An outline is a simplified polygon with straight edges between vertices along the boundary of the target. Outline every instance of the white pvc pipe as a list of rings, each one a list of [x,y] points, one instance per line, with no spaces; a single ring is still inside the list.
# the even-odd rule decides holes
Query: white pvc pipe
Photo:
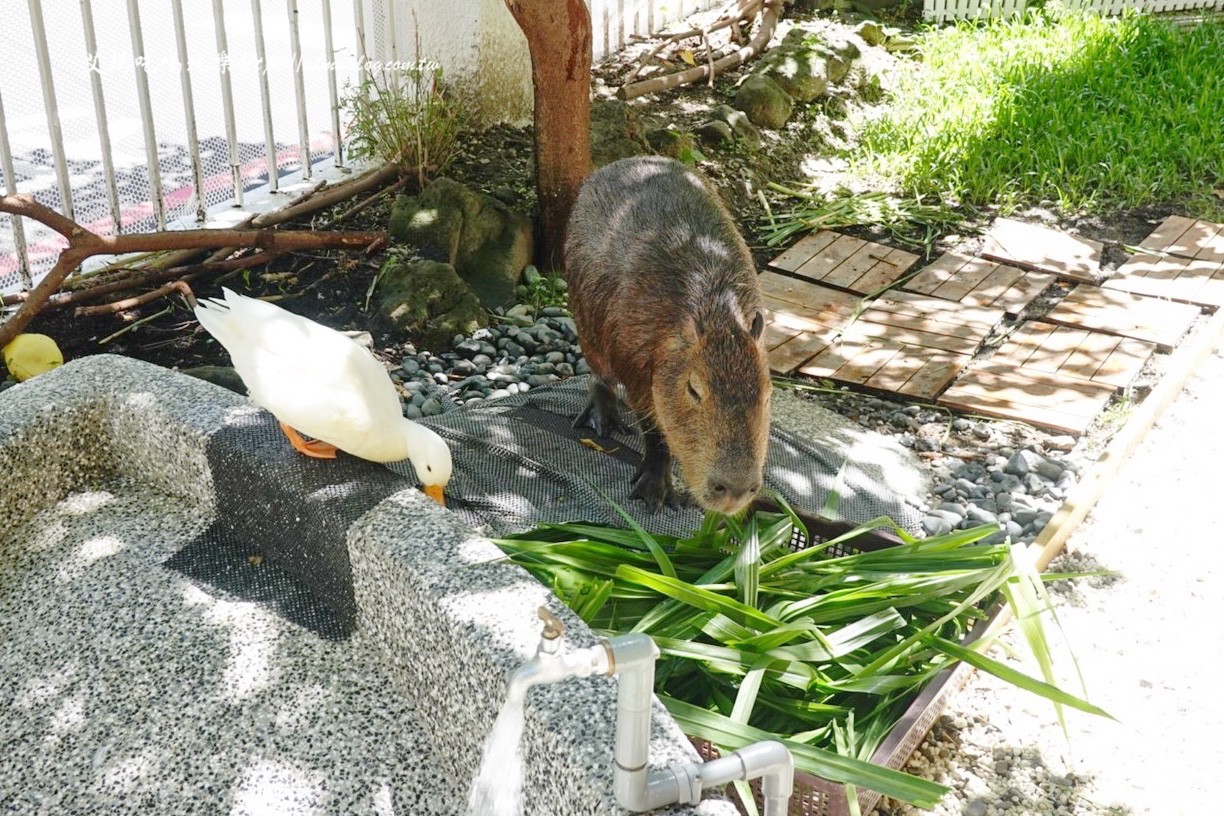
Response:
[[[332,13],[330,0],[321,0],[323,20],[324,40],[328,70],[328,84],[333,132],[333,162],[335,167],[344,168],[340,119],[340,106],[337,82],[336,59],[332,27]],[[361,0],[355,1],[360,4]]]
[[[90,72],[91,90],[101,151],[101,157],[112,219],[116,232],[122,232],[122,214],[115,175],[109,129],[105,103],[92,9],[91,0],[80,0],[86,54]]]
[[[300,144],[302,153],[302,171],[304,180],[312,177],[312,167],[307,116],[301,44],[300,39],[297,0],[286,0],[291,44],[294,66],[294,79]]]
[[[187,138],[193,173],[193,182],[196,195],[196,220],[201,223],[205,222],[207,211],[206,192],[204,188],[202,160],[200,153],[194,107],[193,90],[190,77],[189,57],[186,38],[186,31],[181,0],[172,0],[172,6],[179,63],[180,83],[184,109]]]
[[[0,97],[0,169],[4,174],[6,193],[12,195],[17,193],[16,178],[4,110],[2,94]],[[23,222],[21,216],[11,216],[13,234],[19,272],[23,285],[27,290],[33,287],[33,283],[30,270]]]
[[[139,9],[137,0],[127,0],[128,14],[135,68],[139,106],[140,106],[151,192],[151,197],[159,229],[165,229],[166,222],[156,136],[151,106],[144,51]]]
[[[261,0],[251,0],[256,50],[258,60],[263,121],[269,180],[269,188],[271,192],[277,192],[279,188],[279,180],[277,156],[272,117],[270,93],[267,75],[268,69],[262,19]]]
[[[48,126],[55,169],[61,197],[62,213],[69,219],[75,218],[56,97],[50,62],[50,57],[45,25],[42,14],[41,0],[28,0],[28,4],[44,103],[45,114]]]
[[[243,207],[243,182],[239,160],[232,89],[230,77],[230,63],[222,0],[213,0],[213,10],[217,51],[220,69],[223,108],[225,121],[229,163],[230,163],[234,193],[234,206]]]

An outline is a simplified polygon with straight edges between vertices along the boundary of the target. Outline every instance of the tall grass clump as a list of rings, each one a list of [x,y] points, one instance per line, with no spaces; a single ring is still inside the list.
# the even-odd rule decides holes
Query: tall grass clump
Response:
[[[346,95],[343,104],[349,115],[351,155],[359,159],[372,159],[398,166],[403,174],[414,176],[419,187],[424,187],[427,180],[443,173],[455,157],[458,138],[471,119],[473,105],[463,89],[444,84],[442,69],[438,64],[421,61],[395,74],[372,74]]]
[[[1156,18],[1134,14],[1114,18],[1046,11],[985,25],[967,23],[926,33],[921,42],[922,61],[901,81],[884,116],[866,126],[854,162],[858,172],[886,179],[912,195],[937,196],[952,204],[1015,206],[1052,203],[1066,211],[1099,211],[1176,201],[1203,217],[1221,216],[1224,207],[1213,191],[1224,183],[1224,23],[1210,21],[1185,29]]]

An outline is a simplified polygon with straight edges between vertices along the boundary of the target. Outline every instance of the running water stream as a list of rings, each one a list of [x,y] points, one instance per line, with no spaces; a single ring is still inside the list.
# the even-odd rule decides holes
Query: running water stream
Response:
[[[467,816],[521,816],[523,803],[523,770],[522,739],[525,718],[524,707],[527,685],[511,683],[505,702],[486,740],[480,769],[470,792]]]

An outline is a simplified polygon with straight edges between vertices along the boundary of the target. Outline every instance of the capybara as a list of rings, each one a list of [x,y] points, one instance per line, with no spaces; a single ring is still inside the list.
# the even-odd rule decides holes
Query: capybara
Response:
[[[731,514],[742,510],[760,490],[767,443],[771,386],[764,344],[761,293],[753,259],[723,203],[701,177],[677,161],[658,157],[638,157],[615,161],[586,179],[570,215],[564,248],[565,272],[580,342],[593,375],[588,405],[575,421],[576,426],[588,425],[602,436],[615,427],[615,386],[620,383],[643,436],[644,457],[634,478],[633,496],[644,500],[653,511],[675,502],[671,474],[673,456],[692,497],[703,507]]]

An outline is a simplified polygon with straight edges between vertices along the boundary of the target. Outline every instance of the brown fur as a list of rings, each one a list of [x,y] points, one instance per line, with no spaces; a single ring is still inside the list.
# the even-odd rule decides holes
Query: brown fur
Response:
[[[692,494],[703,507],[731,513],[743,508],[760,487],[768,435],[770,383],[763,340],[760,289],[751,255],[722,203],[697,175],[675,161],[651,157],[622,160],[603,168],[587,180],[571,213],[565,255],[570,298],[584,352],[596,379],[592,406],[579,420],[590,418],[598,431],[606,419],[599,405],[601,387],[623,386],[628,404],[644,430],[646,457],[635,494],[656,506],[670,499],[669,462],[673,455]]]

